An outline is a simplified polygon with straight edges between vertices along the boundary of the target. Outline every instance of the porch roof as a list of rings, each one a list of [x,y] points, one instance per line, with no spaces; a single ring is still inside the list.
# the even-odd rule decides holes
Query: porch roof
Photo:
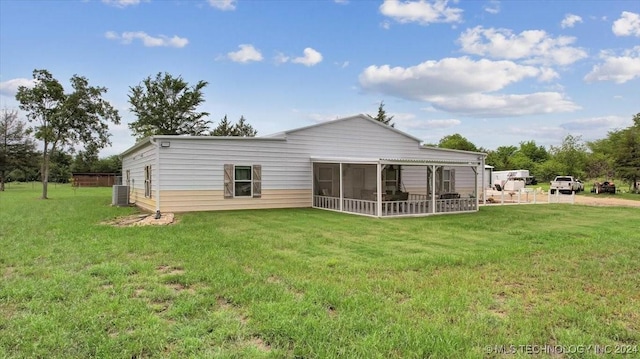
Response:
[[[481,161],[457,161],[453,160],[431,159],[403,158],[367,158],[345,157],[311,157],[311,163],[328,163],[357,164],[379,164],[412,165],[416,166],[425,165],[431,165],[462,166],[475,166],[480,165]]]

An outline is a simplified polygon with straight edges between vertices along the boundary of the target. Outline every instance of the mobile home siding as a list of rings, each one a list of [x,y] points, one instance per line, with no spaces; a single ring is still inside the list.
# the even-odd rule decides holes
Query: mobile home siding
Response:
[[[312,190],[313,186],[311,158],[325,157],[384,158],[404,158],[438,160],[463,160],[477,161],[477,155],[443,151],[421,147],[418,140],[360,116],[286,132],[282,136],[258,138],[182,137],[156,137],[157,142],[165,142],[166,146],[156,147],[150,143],[125,153],[123,160],[123,174],[128,168],[135,183],[132,190],[137,204],[148,210],[154,210],[158,175],[160,179],[160,210],[179,212],[199,210],[216,210],[262,208],[307,207],[312,206]],[[262,198],[224,198],[224,168],[226,164],[241,166],[261,165]],[[144,198],[144,168],[147,164],[153,167],[153,188],[152,199]],[[160,168],[155,168],[155,151],[159,151]],[[463,174],[459,179],[467,181]]]
[[[147,211],[155,211],[156,201],[155,202],[156,193],[155,191],[158,180],[158,170],[156,167],[156,148],[153,144],[148,143],[123,157],[122,161],[123,171],[124,175],[128,169],[130,176],[130,190],[130,202]],[[152,173],[151,190],[151,197],[145,197],[145,166],[151,166]]]

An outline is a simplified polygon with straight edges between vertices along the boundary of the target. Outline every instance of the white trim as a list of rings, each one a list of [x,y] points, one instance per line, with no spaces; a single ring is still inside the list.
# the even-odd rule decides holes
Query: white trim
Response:
[[[233,198],[253,198],[253,180],[254,182],[253,173],[253,165],[234,164],[233,171],[233,177],[232,181],[233,185]],[[236,182],[245,183],[249,182],[250,188],[250,194],[248,195],[237,196],[236,193]],[[248,167],[249,169],[250,176],[250,180],[236,180],[236,167]]]

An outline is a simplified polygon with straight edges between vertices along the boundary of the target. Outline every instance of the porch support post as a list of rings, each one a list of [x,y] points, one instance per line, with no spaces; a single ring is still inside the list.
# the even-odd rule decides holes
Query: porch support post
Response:
[[[344,163],[340,162],[339,167],[339,179],[340,191],[339,198],[339,209],[342,213],[343,209],[343,200],[344,196],[343,189],[343,164]]]
[[[432,173],[431,179],[432,179],[431,183],[432,199],[432,213],[435,214],[436,212],[436,177],[436,165],[432,165],[431,167]]]
[[[475,207],[477,211],[479,207],[479,202],[478,183],[478,175],[479,171],[477,165],[474,169],[474,167],[471,167],[475,175],[474,179],[475,197]],[[484,170],[481,172],[484,177]],[[483,180],[482,183],[484,182]]]
[[[482,183],[482,188],[483,200],[483,204],[486,205],[486,198],[485,191],[486,193],[485,175],[486,171],[485,166],[485,161],[486,159],[483,155],[482,157],[481,163]]]
[[[381,217],[382,215],[382,188],[381,184],[382,180],[382,172],[381,174],[382,169],[380,161],[378,161],[376,165],[376,181],[377,185],[376,198],[376,213],[377,217]]]

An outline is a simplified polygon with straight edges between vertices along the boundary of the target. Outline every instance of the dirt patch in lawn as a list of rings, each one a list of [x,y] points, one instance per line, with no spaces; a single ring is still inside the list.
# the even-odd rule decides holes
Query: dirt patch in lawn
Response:
[[[116,218],[112,220],[102,222],[102,224],[110,225],[118,227],[140,226],[157,225],[169,225],[177,223],[177,222],[173,213],[162,213],[161,217],[157,219],[155,218],[155,214],[139,214],[123,217]]]
[[[636,207],[640,207],[640,201],[624,199],[619,198],[603,197],[599,197],[575,196],[575,204],[580,204],[594,206],[613,206]]]

